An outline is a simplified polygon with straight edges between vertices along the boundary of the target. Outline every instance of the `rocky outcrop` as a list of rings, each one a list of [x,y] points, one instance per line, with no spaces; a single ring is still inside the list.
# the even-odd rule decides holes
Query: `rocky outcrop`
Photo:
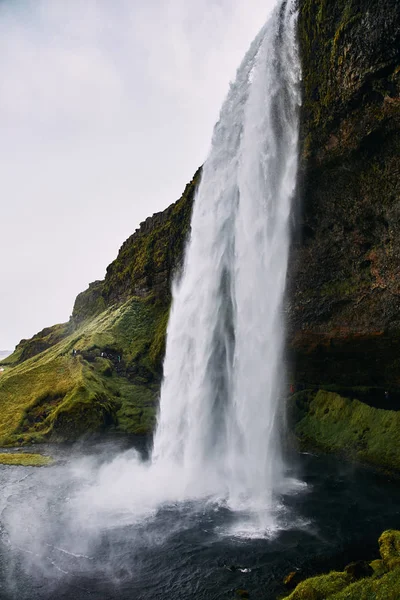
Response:
[[[71,332],[71,325],[67,323],[48,327],[39,332],[29,339],[22,339],[17,346],[12,356],[8,360],[12,362],[22,362],[46,350],[59,342]]]
[[[336,453],[349,460],[367,464],[389,473],[400,474],[400,396],[380,394],[368,388],[353,388],[340,393],[324,390],[306,390],[298,392],[291,397],[289,403],[289,416],[291,427],[303,447],[307,449],[312,448],[326,452]]]
[[[189,231],[192,208],[195,191],[200,179],[201,169],[199,169],[186,187],[182,197],[164,211],[155,214],[144,221],[131,237],[124,242],[115,261],[108,266],[104,281],[97,281],[89,285],[89,289],[77,296],[72,315],[72,322],[76,327],[86,319],[98,314],[107,307],[116,304],[121,304],[131,297],[147,298],[151,296],[165,305],[169,304],[172,278],[181,264],[185,242]]]

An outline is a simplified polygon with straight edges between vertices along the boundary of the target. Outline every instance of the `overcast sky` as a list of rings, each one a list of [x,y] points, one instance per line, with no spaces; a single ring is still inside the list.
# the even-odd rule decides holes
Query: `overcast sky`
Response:
[[[0,0],[0,350],[13,348],[20,339],[29,337],[44,327],[68,320],[76,295],[92,281],[104,277],[106,266],[115,258],[122,243],[147,216],[165,208],[180,196],[186,184],[207,155],[213,127],[230,81],[249,45],[266,19],[274,0],[95,0]]]

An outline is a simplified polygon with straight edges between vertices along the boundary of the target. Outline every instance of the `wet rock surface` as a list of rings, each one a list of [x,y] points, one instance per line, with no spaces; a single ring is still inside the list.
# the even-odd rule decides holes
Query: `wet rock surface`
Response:
[[[382,3],[351,0],[325,0],[321,2],[303,0],[300,4],[299,30],[304,84],[301,135],[301,200],[296,217],[297,222],[289,283],[289,336],[294,379],[316,383],[334,383],[346,385],[400,385],[398,350],[400,335],[400,242],[400,58],[400,4],[395,0],[386,0]]]

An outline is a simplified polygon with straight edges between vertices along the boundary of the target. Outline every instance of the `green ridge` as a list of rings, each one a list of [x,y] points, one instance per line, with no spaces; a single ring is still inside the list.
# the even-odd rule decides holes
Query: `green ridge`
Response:
[[[81,435],[111,428],[120,431],[137,434],[149,434],[152,430],[155,419],[160,367],[158,352],[150,353],[154,344],[153,331],[163,330],[166,310],[151,299],[144,300],[132,298],[120,307],[110,308],[93,319],[86,321],[75,331],[47,350],[7,369],[0,379],[1,414],[0,419],[0,446],[41,441],[49,439],[56,441],[75,439]],[[9,362],[13,364],[15,357]]]

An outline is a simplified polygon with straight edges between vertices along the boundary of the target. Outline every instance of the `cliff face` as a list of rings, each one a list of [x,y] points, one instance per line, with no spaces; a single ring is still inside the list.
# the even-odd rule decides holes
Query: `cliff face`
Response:
[[[73,310],[72,321],[75,327],[89,317],[99,313],[107,307],[116,304],[120,304],[132,297],[148,298],[151,296],[165,305],[169,305],[171,297],[170,293],[172,278],[181,264],[186,239],[189,230],[194,194],[200,179],[201,169],[199,169],[187,186],[181,198],[164,211],[153,215],[144,221],[131,237],[126,240],[120,249],[117,259],[107,267],[105,280],[92,283],[86,291],[77,296]]]
[[[290,335],[295,381],[313,384],[396,386],[400,384],[400,310],[400,177],[400,5],[397,0],[320,0],[301,0],[299,26],[304,85],[301,135],[302,143],[300,228],[292,254],[289,315]]]
[[[399,472],[397,427],[400,405],[399,387],[400,383],[400,243],[400,4],[395,0],[384,0],[378,3],[370,0],[301,0],[299,26],[304,85],[301,130],[301,173],[300,184],[301,206],[297,215],[298,226],[292,252],[289,286],[289,356],[291,360],[291,375],[296,391],[290,402],[291,423],[298,439],[305,445],[333,452],[392,471]]]

